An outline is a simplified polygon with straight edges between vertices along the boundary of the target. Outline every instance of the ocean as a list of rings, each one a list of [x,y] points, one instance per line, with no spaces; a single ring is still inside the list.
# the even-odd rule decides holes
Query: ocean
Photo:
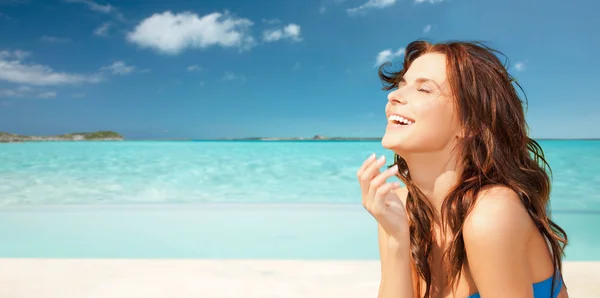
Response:
[[[360,205],[360,191],[354,173],[370,153],[383,154],[391,160],[392,154],[375,141],[125,141],[121,142],[48,142],[0,144],[0,257],[184,258],[316,259],[377,259],[376,223]],[[553,186],[551,198],[552,218],[567,230],[570,242],[566,260],[600,260],[600,170],[600,140],[540,140],[553,173]]]

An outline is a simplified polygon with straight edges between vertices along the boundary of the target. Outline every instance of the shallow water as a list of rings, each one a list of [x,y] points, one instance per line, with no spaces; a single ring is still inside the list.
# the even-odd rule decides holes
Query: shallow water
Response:
[[[368,259],[378,259],[377,236],[377,224],[361,205],[318,205],[216,204],[212,205],[146,205],[29,207],[16,207],[0,210],[0,257],[110,258],[205,258],[228,259],[345,259],[349,260]],[[566,261],[600,261],[598,229],[600,225],[600,213],[554,213],[554,220],[567,231],[570,241],[567,251]]]
[[[373,152],[393,157],[377,142],[163,142],[128,141],[124,142],[73,142],[0,144],[0,205],[130,204],[185,203],[217,203],[221,202],[256,203],[357,203],[360,199],[355,173],[365,158]],[[600,164],[600,141],[541,141],[554,174],[552,197],[552,208],[556,210],[600,210],[600,173],[597,169]]]
[[[207,258],[300,259],[377,259],[376,222],[362,209],[355,172],[365,158],[372,152],[392,157],[376,142],[159,142],[126,141],[122,142],[40,143],[0,144],[0,257]],[[600,141],[541,141],[554,174],[551,210],[553,217],[568,233],[570,242],[567,252],[567,260],[600,260],[600,170]]]

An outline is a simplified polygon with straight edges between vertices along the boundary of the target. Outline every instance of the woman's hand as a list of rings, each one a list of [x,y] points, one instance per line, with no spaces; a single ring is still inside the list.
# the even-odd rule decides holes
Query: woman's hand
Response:
[[[398,182],[386,183],[386,179],[397,174],[398,170],[396,165],[380,173],[380,169],[385,163],[385,155],[375,160],[375,153],[365,161],[358,171],[357,174],[362,192],[362,204],[366,209],[377,221],[382,227],[388,235],[390,241],[394,242],[393,244],[405,246],[409,246],[409,228],[407,216],[404,205],[398,196],[395,191],[401,186]]]

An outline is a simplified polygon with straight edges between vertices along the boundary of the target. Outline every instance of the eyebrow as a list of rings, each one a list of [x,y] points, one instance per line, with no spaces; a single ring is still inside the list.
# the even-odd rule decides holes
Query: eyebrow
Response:
[[[430,82],[434,84],[435,84],[438,89],[441,89],[440,83],[439,85],[435,80],[423,77],[420,77],[414,80],[417,82],[421,82],[420,83],[426,82]],[[403,84],[401,83],[406,83],[406,81],[404,78],[404,77],[399,80],[398,85]]]

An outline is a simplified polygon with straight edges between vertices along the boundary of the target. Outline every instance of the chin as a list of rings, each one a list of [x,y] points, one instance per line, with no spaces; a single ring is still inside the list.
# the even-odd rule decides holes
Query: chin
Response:
[[[415,139],[415,132],[416,124],[402,125],[395,123],[390,122],[386,127],[385,133],[381,141],[382,147],[392,151],[400,155],[402,153],[408,153],[414,149],[414,145],[418,145],[419,144],[414,144],[414,140],[418,142],[420,138]],[[410,140],[413,139],[413,142]]]
[[[389,131],[388,129],[382,138],[381,143],[382,147],[395,153],[401,156],[406,156],[410,155],[414,153],[420,153],[431,152],[430,143],[425,139],[414,134],[398,131]]]
[[[383,148],[390,150],[398,154],[405,153],[411,150],[409,146],[407,146],[406,138],[404,136],[400,136],[393,133],[387,132],[386,133],[381,140],[381,144]]]

